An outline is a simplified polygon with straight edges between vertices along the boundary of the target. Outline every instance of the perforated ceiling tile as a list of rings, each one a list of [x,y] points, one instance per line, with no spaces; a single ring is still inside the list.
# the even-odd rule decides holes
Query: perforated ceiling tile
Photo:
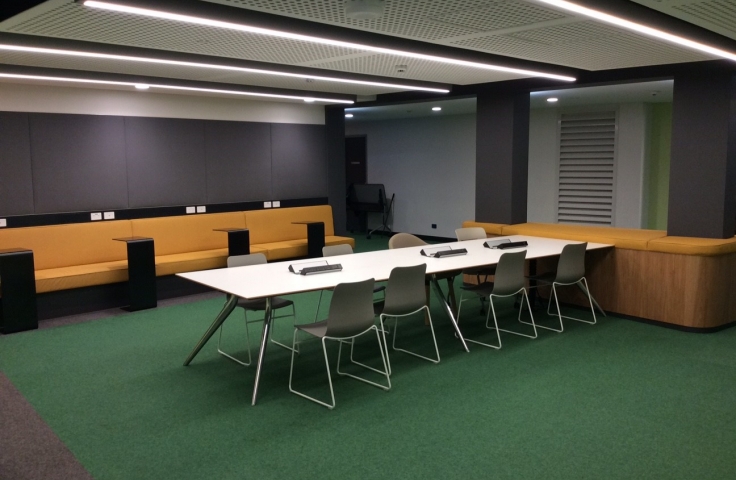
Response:
[[[0,63],[4,64],[102,72],[213,82],[232,84],[232,88],[249,85],[289,89],[362,95],[371,95],[401,91],[400,89],[394,89],[362,85],[346,84],[316,80],[308,82],[304,79],[284,77],[253,73],[237,73],[167,65],[159,65],[125,62],[114,60],[52,56],[42,56],[20,52],[0,51]]]
[[[548,27],[509,34],[481,37],[457,41],[456,45],[485,51],[492,50],[505,55],[570,66],[584,69],[595,70],[707,60],[715,58],[693,51],[684,49],[637,34],[625,32],[593,22],[577,22],[569,24]]]
[[[407,72],[402,74],[402,78],[421,79],[430,77],[440,82],[460,85],[500,81],[514,79],[523,78],[523,76],[501,72],[471,68],[448,64],[441,64],[396,56],[382,55],[366,55],[363,56],[322,63],[313,66],[320,68],[361,73],[372,73],[386,76],[395,74],[397,64],[407,65]]]
[[[434,21],[428,17],[439,18],[452,13],[459,8],[454,2],[438,0],[415,0],[411,1],[389,0],[385,2],[384,15],[376,20],[356,20],[347,18],[345,14],[345,0],[203,0],[215,3],[266,12],[359,29],[427,40],[435,40],[475,33],[476,29],[466,26]],[[470,0],[463,2],[463,8],[481,8],[489,4],[488,0]]]
[[[639,3],[651,8],[729,37],[736,40],[736,0],[633,0]]]
[[[255,60],[276,63],[296,64],[357,53],[355,50],[252,34],[193,25],[182,24],[177,22],[93,9],[74,3],[66,3],[41,15],[9,27],[7,31],[11,32],[151,48],[201,54]]]
[[[547,21],[566,18],[562,13],[536,5],[512,0],[488,2],[482,7],[459,8],[445,15],[439,15],[433,14],[427,17],[431,20],[436,20],[472,28],[482,32],[505,29],[534,24]]]

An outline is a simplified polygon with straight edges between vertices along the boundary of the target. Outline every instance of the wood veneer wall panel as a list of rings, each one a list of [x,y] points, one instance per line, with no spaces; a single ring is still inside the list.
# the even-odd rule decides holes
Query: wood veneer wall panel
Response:
[[[604,310],[621,314],[694,328],[711,328],[720,326],[736,320],[736,254],[707,257],[621,249],[606,252],[589,252],[586,262],[587,278],[592,293]],[[566,289],[560,294],[562,301],[586,306],[587,300],[575,289]]]

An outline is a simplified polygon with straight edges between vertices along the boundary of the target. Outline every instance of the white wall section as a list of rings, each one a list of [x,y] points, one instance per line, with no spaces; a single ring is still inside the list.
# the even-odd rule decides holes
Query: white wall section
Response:
[[[618,111],[616,157],[616,191],[614,201],[614,227],[641,228],[645,225],[645,167],[647,159],[648,106],[642,103],[624,103],[617,105],[599,106],[584,108],[566,109],[565,112],[580,112],[602,109]],[[528,222],[556,223],[557,183],[559,155],[558,134],[558,117],[561,109],[557,108],[532,109],[530,118],[529,172],[528,183]]]
[[[165,94],[148,91],[129,91],[106,89],[15,84],[0,82],[0,111],[82,114],[220,120],[302,124],[324,124],[324,105],[253,100],[220,96],[198,96],[178,94]]]
[[[454,115],[409,119],[367,122],[346,122],[346,135],[367,135],[367,173],[368,183],[385,183],[387,195],[396,194],[395,212],[393,230],[399,232],[455,238],[454,230],[460,227],[463,221],[474,219],[475,203],[475,115]],[[436,223],[436,230],[430,227]]]

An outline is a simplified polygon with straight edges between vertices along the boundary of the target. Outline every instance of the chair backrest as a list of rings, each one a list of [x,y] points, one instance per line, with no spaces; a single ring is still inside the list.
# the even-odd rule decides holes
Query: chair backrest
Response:
[[[526,254],[526,250],[518,252],[507,252],[502,254],[496,268],[492,294],[499,295],[510,295],[519,291],[525,286],[524,265]]]
[[[328,314],[326,336],[341,338],[358,335],[374,325],[375,319],[373,308],[373,290],[375,282],[373,278],[364,281],[348,283],[341,283],[335,286]]]
[[[266,256],[262,253],[255,253],[247,255],[231,256],[227,258],[227,263],[228,268],[263,264],[266,264],[267,262]]]
[[[426,305],[425,277],[427,264],[421,264],[419,265],[404,267],[396,267],[392,269],[387,283],[384,304],[383,313],[390,315],[403,315],[413,312]]]
[[[480,239],[484,239],[488,237],[484,229],[480,227],[466,227],[464,228],[459,228],[455,230],[456,236],[458,241],[471,240]]]
[[[574,283],[580,281],[585,275],[585,254],[587,247],[587,242],[578,244],[569,244],[564,247],[559,258],[556,275],[555,282],[562,283]]]
[[[323,257],[337,256],[340,255],[352,254],[354,249],[348,244],[339,244],[341,245],[324,246],[322,249],[322,253]]]
[[[427,243],[415,236],[410,234],[404,233],[398,233],[389,238],[389,249],[403,248],[419,246],[427,245]]]

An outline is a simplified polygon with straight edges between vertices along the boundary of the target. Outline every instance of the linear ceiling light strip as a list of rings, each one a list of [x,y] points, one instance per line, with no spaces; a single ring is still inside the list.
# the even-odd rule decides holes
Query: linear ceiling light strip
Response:
[[[441,93],[449,93],[449,89],[443,89],[400,84],[367,81],[336,78],[266,70],[231,66],[172,60],[99,53],[91,52],[35,47],[29,47],[16,45],[0,44],[0,50],[71,56],[146,63],[171,65],[251,73],[309,79],[345,83],[375,86],[388,88],[403,89]]]
[[[589,17],[630,30],[686,47],[713,55],[731,60],[736,61],[736,54],[691,40],[669,33],[595,10],[562,0],[536,0],[537,2],[546,4],[575,13]]]
[[[576,81],[574,77],[553,74],[535,71],[474,62],[378,47],[292,33],[197,17],[143,8],[109,3],[95,0],[86,0],[83,5],[107,10],[175,21],[258,34],[339,47],[418,59],[435,62],[503,72],[535,77],[541,77],[565,81]]]
[[[299,100],[310,103],[315,102],[350,104],[354,104],[353,101],[348,100],[290,95],[259,93],[253,92],[182,86],[150,83],[113,81],[49,76],[0,73],[0,78],[48,81],[104,85],[123,86],[128,86],[140,89],[143,86],[161,89],[223,94],[247,96]]]

